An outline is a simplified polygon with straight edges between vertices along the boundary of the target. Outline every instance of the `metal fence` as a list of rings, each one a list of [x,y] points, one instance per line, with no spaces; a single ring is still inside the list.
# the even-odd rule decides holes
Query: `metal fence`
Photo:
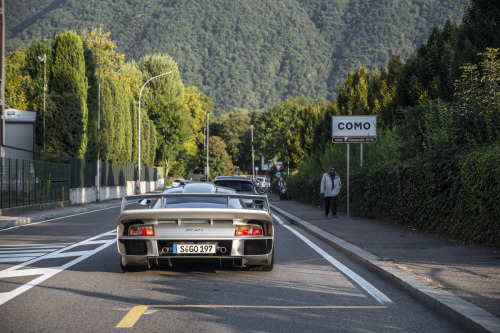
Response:
[[[87,161],[82,159],[74,158],[70,158],[70,187],[73,188],[91,187],[95,185],[97,170],[97,161]]]
[[[129,162],[125,165],[112,164],[101,162],[100,182],[101,186],[126,186],[126,181],[133,181],[137,179],[137,164]],[[75,158],[70,158],[70,175],[71,173],[70,187],[72,188],[91,187],[96,185],[97,165],[97,161],[87,161]],[[154,181],[158,179],[159,173],[158,168],[162,172],[162,168],[142,166],[141,171],[141,181]]]
[[[70,186],[69,177],[69,164],[48,163],[39,161],[5,158],[1,158],[1,165],[0,204],[2,209],[12,207],[60,201],[69,200],[69,190]]]
[[[7,158],[1,158],[1,164],[0,205],[2,209],[12,207],[69,200],[69,188],[92,187],[96,185],[97,161],[90,161],[74,158],[70,158],[70,164],[49,163],[37,161]],[[137,179],[137,164],[129,163],[125,165],[120,165],[101,163],[101,186],[126,186],[126,181],[133,181]],[[163,168],[159,168],[143,166],[141,170],[141,181],[156,181],[159,176],[163,178]]]

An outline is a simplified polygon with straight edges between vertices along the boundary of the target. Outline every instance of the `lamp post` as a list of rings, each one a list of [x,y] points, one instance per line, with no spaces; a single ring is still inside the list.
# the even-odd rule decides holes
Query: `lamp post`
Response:
[[[254,173],[255,171],[254,154],[253,134],[254,125],[251,125],[251,133],[252,151],[252,181],[256,180],[255,179],[255,175]]]
[[[176,71],[177,70],[171,70],[171,71],[155,76],[147,80],[143,85],[140,91],[139,98],[138,122],[138,179],[140,183],[141,167],[141,97],[143,89],[147,84],[147,83],[156,78],[166,75],[170,74]]]
[[[44,79],[43,88],[44,94],[43,101],[44,99],[43,112],[43,150],[45,150],[46,140],[46,130],[45,123],[46,103],[46,92],[47,88],[46,81],[46,62],[47,58],[45,53],[43,57],[38,56],[38,60],[39,60],[44,63]]]
[[[99,54],[98,61],[99,61],[98,65],[99,69],[98,80],[98,111],[97,134],[97,140],[98,142],[97,146],[98,150],[97,155],[97,178],[96,182],[97,188],[97,201],[101,200],[100,199],[100,137],[101,139],[100,130],[101,103],[101,52],[102,38],[102,34],[100,31],[99,38]],[[117,21],[111,24],[105,28],[104,33],[111,30],[115,25],[129,21],[140,17],[146,14],[140,14],[123,20]]]
[[[207,132],[206,139],[206,146],[207,148],[206,153],[206,157],[207,161],[206,162],[206,182],[209,182],[210,178],[209,158],[209,114],[207,111],[207,123],[206,134]]]

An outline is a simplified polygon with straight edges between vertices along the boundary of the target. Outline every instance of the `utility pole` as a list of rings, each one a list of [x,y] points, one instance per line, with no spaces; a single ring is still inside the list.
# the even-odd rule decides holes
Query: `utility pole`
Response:
[[[256,180],[255,179],[255,170],[254,153],[253,135],[253,131],[254,125],[251,125],[251,133],[252,151],[252,181]]]
[[[43,109],[43,149],[45,152],[46,144],[46,125],[45,121],[46,115],[46,93],[47,89],[46,80],[46,62],[47,58],[45,53],[43,57],[38,56],[39,60],[44,63],[44,80],[43,89],[44,93],[43,102],[44,100]]]
[[[209,113],[207,113],[207,117],[206,140],[206,148],[207,146],[206,155],[207,162],[206,160],[206,182],[209,182],[210,175],[209,160]]]
[[[1,29],[0,36],[0,114],[1,118],[0,133],[0,139],[1,143],[0,148],[0,157],[5,157],[4,145],[5,141],[5,118],[4,114],[5,106],[5,69],[4,65],[5,51],[5,21],[4,0],[0,0],[0,25]]]

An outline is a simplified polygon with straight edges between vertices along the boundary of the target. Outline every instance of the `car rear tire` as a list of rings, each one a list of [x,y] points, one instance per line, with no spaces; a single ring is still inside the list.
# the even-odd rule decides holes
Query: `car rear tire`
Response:
[[[248,268],[249,271],[272,271],[274,267],[274,248],[273,250],[271,259],[271,263],[268,265],[251,266],[249,267]]]
[[[124,265],[123,262],[123,256],[121,256],[120,261],[120,266],[123,272],[134,272],[143,271],[147,269],[147,266],[145,265]]]

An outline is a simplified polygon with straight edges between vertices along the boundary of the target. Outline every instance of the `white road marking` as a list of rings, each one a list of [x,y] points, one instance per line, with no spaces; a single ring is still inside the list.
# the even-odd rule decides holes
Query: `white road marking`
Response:
[[[23,262],[31,260],[35,258],[57,250],[65,246],[58,246],[50,244],[50,245],[46,244],[45,246],[30,246],[0,247],[0,263],[8,263]]]
[[[51,252],[57,250],[57,248],[40,248],[36,250],[25,250],[21,249],[15,250],[11,250],[3,251],[5,250],[0,250],[0,256],[3,256],[3,254],[10,254],[29,253],[34,253],[32,254],[39,253],[44,253]]]
[[[60,217],[45,220],[36,222],[19,225],[3,229],[0,229],[0,233],[1,232],[18,228],[23,227],[31,226],[43,223],[45,223],[57,220],[66,218],[71,217],[87,214],[100,211],[114,208],[121,207],[121,205],[117,205],[117,206],[108,207],[94,210],[75,214],[71,215],[68,215]]]
[[[304,242],[328,261],[335,267],[366,291],[380,303],[383,304],[393,304],[392,300],[369,283],[364,279],[342,264],[309,240],[289,225],[284,224],[284,222],[277,216],[273,214],[274,219],[276,219],[279,223],[281,225],[286,228],[293,233],[300,239]]]
[[[5,303],[55,275],[76,264],[101,251],[111,245],[116,243],[116,229],[102,234],[60,249],[47,254],[8,268],[0,272],[0,279],[16,277],[39,275],[40,276],[21,286],[11,291],[0,293],[0,305]],[[44,268],[27,268],[32,264],[46,259],[59,258],[65,258],[67,257],[77,257],[72,260],[60,266]],[[84,251],[78,251],[70,252],[70,249],[85,245],[96,245],[97,247],[92,250]],[[109,240],[108,237],[114,237]]]
[[[24,253],[17,253],[13,254],[0,254],[0,258],[9,258],[22,257],[27,255]],[[30,253],[31,256],[39,256],[44,255],[50,252],[49,251],[43,252],[41,252],[37,251],[37,253]]]
[[[26,257],[6,258],[0,258],[0,263],[5,263],[22,262],[34,259],[36,257],[28,257],[24,256]]]

